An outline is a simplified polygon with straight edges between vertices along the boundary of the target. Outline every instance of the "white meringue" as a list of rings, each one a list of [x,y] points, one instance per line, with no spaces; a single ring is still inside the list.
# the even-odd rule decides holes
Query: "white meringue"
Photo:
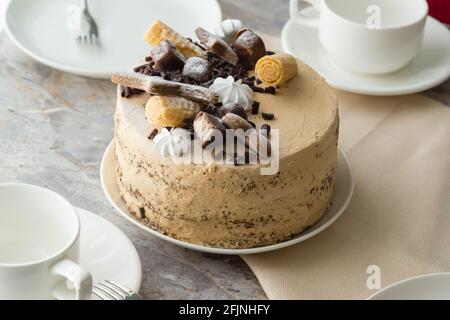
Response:
[[[246,111],[250,110],[254,101],[253,96],[253,91],[247,84],[242,84],[242,79],[235,82],[233,76],[228,76],[226,79],[222,78],[216,78],[214,82],[209,89],[215,94],[219,96],[219,102],[224,103],[222,104],[236,103],[243,107]]]
[[[181,128],[174,128],[170,130],[164,128],[153,138],[154,145],[154,149],[158,152],[164,157],[180,157],[182,156],[191,150],[191,135],[189,131]]]
[[[215,35],[216,35],[224,39],[226,42],[231,43],[234,39],[237,32],[243,28],[243,25],[241,21],[237,19],[229,19],[222,21],[214,30]]]

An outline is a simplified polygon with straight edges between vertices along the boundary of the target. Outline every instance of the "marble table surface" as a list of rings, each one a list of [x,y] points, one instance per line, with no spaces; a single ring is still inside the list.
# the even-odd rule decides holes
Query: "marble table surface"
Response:
[[[135,245],[141,258],[143,269],[142,295],[148,299],[266,299],[265,295],[254,275],[239,257],[209,255],[181,249],[149,235],[133,226],[116,214],[105,198],[99,182],[99,166],[102,155],[113,135],[113,115],[115,104],[115,87],[108,81],[88,79],[56,71],[33,61],[18,50],[1,31],[0,41],[0,182],[11,182],[18,181],[40,185],[55,190],[71,201],[76,206],[87,209],[104,217],[118,226],[128,235]],[[277,36],[288,17],[288,0],[248,0],[244,1],[220,0],[225,16],[242,19],[251,27]],[[450,80],[426,94],[450,105]]]

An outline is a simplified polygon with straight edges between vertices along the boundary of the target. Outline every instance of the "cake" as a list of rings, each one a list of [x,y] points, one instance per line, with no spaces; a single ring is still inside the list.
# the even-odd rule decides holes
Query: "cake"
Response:
[[[156,21],[144,38],[156,48],[144,64],[127,73],[116,74],[112,79],[118,86],[115,119],[115,161],[118,187],[131,215],[140,222],[168,236],[191,243],[220,248],[250,248],[274,244],[289,239],[318,222],[330,206],[334,195],[339,123],[337,99],[325,81],[307,65],[287,54],[262,51],[261,39],[249,29],[233,30],[235,24],[225,21],[222,25],[225,35],[213,35],[202,29],[197,32],[200,43],[196,44],[184,38],[162,22]],[[188,136],[205,148],[215,140],[206,138],[210,126],[223,132],[221,128],[234,129],[242,126],[264,143],[264,137],[273,144],[271,137],[277,132],[279,143],[270,145],[268,156],[276,153],[276,169],[268,174],[262,174],[262,169],[269,166],[261,161],[251,164],[247,156],[241,163],[234,162],[180,163],[173,158],[193,151],[192,147],[184,148],[183,137]],[[197,67],[182,73],[189,61]],[[227,71],[234,77],[227,79]],[[250,147],[246,145],[246,156]]]

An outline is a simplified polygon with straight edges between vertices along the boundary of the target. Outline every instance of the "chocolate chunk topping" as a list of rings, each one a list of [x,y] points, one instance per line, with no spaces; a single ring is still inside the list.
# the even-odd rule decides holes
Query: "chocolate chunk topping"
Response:
[[[272,95],[276,94],[276,88],[272,86],[268,86],[270,87],[266,87],[264,90],[265,93],[274,94]]]
[[[254,101],[254,104],[253,102],[251,113],[254,115],[258,114],[259,110],[260,104],[258,101]]]
[[[200,83],[204,83],[209,81],[212,77],[212,73],[213,69],[212,64],[208,61],[202,58],[198,57],[190,57],[186,62],[182,71],[182,75],[194,80]]]
[[[145,212],[145,208],[141,207],[139,209],[139,214],[141,219],[145,219],[146,217]]]
[[[233,65],[236,65],[240,59],[238,57],[231,47],[222,39],[213,34],[209,33],[209,32],[202,28],[196,28],[196,34],[202,44],[207,48],[213,52],[224,60]]]
[[[265,45],[262,39],[255,33],[249,29],[243,29],[237,33],[234,42],[232,46],[236,53],[239,58],[239,62],[245,65],[250,67],[254,67],[259,59],[266,55],[266,50]]]
[[[203,112],[199,112],[196,117],[193,124],[196,136],[200,139],[203,148],[205,148],[215,140],[215,136],[218,132],[216,131],[225,132],[226,128],[222,123],[220,119],[210,114]]]
[[[244,119],[247,120],[248,118],[246,113],[244,109],[240,105],[235,103],[231,103],[223,106],[217,109],[217,115],[221,118],[226,115],[226,114],[231,113],[238,115]]]
[[[168,71],[179,70],[183,68],[184,63],[184,59],[182,55],[178,51],[174,45],[168,40],[164,40],[160,42],[158,46],[154,48],[151,52],[151,57],[155,65],[155,69],[162,71]]]
[[[273,120],[274,118],[274,114],[270,113],[262,113],[262,118],[267,121]]]
[[[253,126],[246,120],[240,116],[236,114],[232,113],[227,113],[221,120],[228,128],[233,129],[241,129],[245,131],[250,130],[248,129],[253,129]]]
[[[149,134],[148,139],[153,140],[158,133],[158,129],[154,128],[156,129],[152,130],[153,131]]]

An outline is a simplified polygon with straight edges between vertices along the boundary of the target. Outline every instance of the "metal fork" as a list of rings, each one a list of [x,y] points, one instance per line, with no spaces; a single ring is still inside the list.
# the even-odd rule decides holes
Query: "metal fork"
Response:
[[[87,0],[81,0],[80,4],[81,8],[80,18],[80,22],[79,27],[80,25],[79,33],[76,37],[76,40],[83,42],[92,42],[90,43],[96,42],[99,36],[98,32],[98,28],[97,24],[92,16],[89,11],[88,2]]]
[[[142,297],[137,293],[132,290],[112,281],[106,280],[105,281],[101,281],[93,284],[93,289],[92,294],[99,298],[101,300],[142,300]]]

